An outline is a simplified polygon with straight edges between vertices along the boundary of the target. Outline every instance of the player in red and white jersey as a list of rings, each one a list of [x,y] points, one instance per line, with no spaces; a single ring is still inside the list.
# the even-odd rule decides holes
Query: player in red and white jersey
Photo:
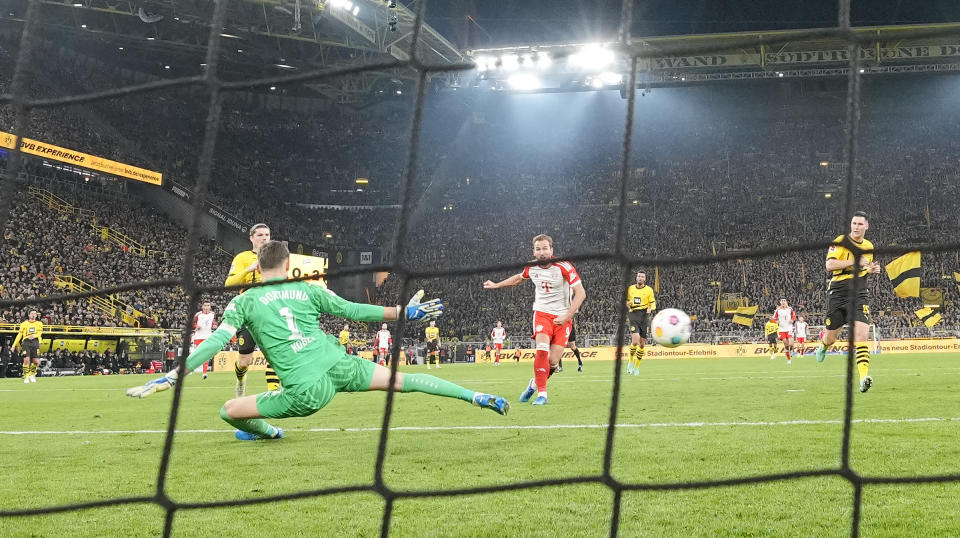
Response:
[[[779,307],[775,311],[772,318],[778,325],[778,339],[783,342],[787,363],[791,364],[791,354],[793,343],[793,336],[794,324],[797,318],[795,312],[788,304],[786,298],[781,298]]]
[[[491,338],[493,343],[495,362],[493,363],[499,367],[500,361],[500,355],[503,348],[506,334],[501,321],[498,320],[491,333]]]
[[[799,346],[799,355],[802,356],[804,352],[803,349],[807,336],[808,326],[803,316],[799,316],[797,321],[794,325],[794,335],[796,344]]]
[[[392,345],[392,337],[390,332],[387,327],[387,324],[384,323],[376,336],[376,347],[378,351],[378,355],[373,362],[377,362],[381,365],[386,365],[386,359],[389,355],[390,346]]]
[[[215,314],[212,310],[211,302],[207,301],[202,304],[202,310],[196,313],[193,320],[193,328],[191,352],[210,336],[216,328]],[[207,379],[209,361],[194,369],[194,373],[202,373],[202,378]]]
[[[586,294],[577,271],[571,263],[554,261],[552,238],[542,234],[533,238],[533,252],[536,262],[524,268],[523,272],[499,282],[484,281],[484,289],[493,289],[515,286],[526,280],[531,280],[535,286],[535,292],[533,324],[536,349],[534,364],[534,377],[520,397],[520,402],[528,402],[536,391],[538,395],[533,405],[543,405],[547,403],[547,379],[555,372],[572,327],[572,319],[585,299]]]

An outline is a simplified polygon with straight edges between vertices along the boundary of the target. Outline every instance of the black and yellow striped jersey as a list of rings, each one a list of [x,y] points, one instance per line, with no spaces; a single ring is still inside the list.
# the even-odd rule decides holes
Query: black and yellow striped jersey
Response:
[[[43,323],[39,321],[23,321],[20,325],[17,335],[11,347],[15,347],[22,342],[21,341],[35,338],[38,342],[42,337]]]
[[[649,307],[652,311],[656,309],[656,302],[653,290],[650,286],[645,285],[641,288],[634,284],[629,287],[627,293],[627,304],[630,312],[641,311],[645,311]]]
[[[826,259],[849,260],[854,260],[854,253],[842,245],[831,245],[828,250]],[[854,271],[854,267],[852,266],[843,269],[831,271],[830,286],[853,278]],[[852,242],[865,250],[871,250],[874,248],[872,243],[868,240],[864,239],[858,242],[851,239]],[[873,252],[868,252],[863,254],[867,259],[870,264],[874,261]],[[869,268],[861,266],[859,274],[860,277],[866,276]],[[834,240],[835,243],[843,240],[844,236],[841,235]]]
[[[425,333],[427,341],[435,341],[439,343],[439,327],[428,327],[425,329]]]
[[[764,329],[766,337],[767,336],[778,332],[778,325],[776,321],[768,320],[765,324]]]
[[[343,346],[346,346],[349,342],[350,336],[350,332],[347,330],[342,330],[339,334],[339,344]]]
[[[260,273],[259,269],[248,273],[247,268],[251,265],[257,262],[257,254],[251,250],[239,253],[235,256],[232,262],[229,273],[227,277],[224,285],[229,286],[247,283],[256,283],[261,281]]]

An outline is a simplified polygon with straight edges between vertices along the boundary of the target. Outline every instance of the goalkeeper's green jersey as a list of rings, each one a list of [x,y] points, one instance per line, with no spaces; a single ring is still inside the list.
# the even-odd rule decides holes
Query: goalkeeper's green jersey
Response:
[[[277,373],[284,387],[291,388],[316,381],[346,354],[335,338],[326,334],[319,329],[318,317],[320,313],[361,321],[381,321],[384,316],[384,307],[354,303],[341,298],[327,289],[301,281],[288,282],[278,277],[277,284],[253,288],[233,298],[225,309],[218,329],[187,358],[187,370],[191,371],[211,358],[226,345],[240,327],[246,327],[252,334],[271,366]]]

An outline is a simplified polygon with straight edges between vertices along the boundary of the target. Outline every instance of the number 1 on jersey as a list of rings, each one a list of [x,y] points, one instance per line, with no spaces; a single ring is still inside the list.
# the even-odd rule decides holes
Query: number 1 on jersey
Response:
[[[292,312],[288,306],[280,309],[278,313],[286,320],[288,328],[292,332],[288,339],[291,340],[298,340],[302,338],[302,335],[297,326]]]

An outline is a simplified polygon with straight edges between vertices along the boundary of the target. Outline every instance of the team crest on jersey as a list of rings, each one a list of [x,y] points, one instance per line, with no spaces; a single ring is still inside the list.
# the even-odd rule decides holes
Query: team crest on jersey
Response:
[[[835,245],[833,245],[829,247],[828,252],[832,252],[836,251],[838,247]]]

